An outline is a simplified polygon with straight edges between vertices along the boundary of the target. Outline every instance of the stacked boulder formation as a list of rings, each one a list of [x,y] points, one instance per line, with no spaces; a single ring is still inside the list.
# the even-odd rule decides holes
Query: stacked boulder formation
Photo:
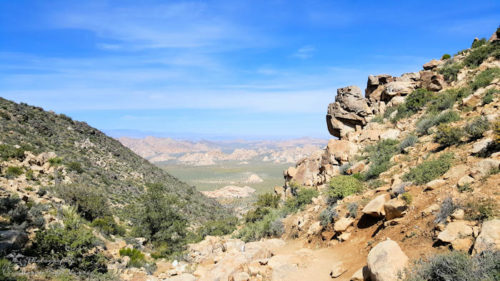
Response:
[[[373,122],[369,122],[378,114],[383,114],[388,107],[393,107],[404,103],[405,97],[417,89],[422,88],[437,92],[448,86],[443,77],[437,70],[444,62],[440,60],[433,60],[423,65],[423,71],[403,74],[399,78],[386,74],[369,76],[364,96],[361,89],[356,85],[339,88],[334,102],[329,104],[326,116],[326,122],[329,133],[338,139],[331,139],[325,149],[299,161],[295,167],[291,167],[284,171],[285,185],[275,189],[276,193],[286,197],[292,193],[290,186],[292,182],[302,186],[317,187],[326,183],[333,177],[341,173],[342,165],[352,162],[354,156],[364,145],[383,139],[397,138],[402,130]]]

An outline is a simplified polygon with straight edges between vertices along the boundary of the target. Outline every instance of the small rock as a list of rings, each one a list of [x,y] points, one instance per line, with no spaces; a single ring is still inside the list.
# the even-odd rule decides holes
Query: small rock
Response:
[[[471,151],[472,154],[477,154],[481,152],[486,150],[494,141],[492,138],[485,138],[473,144]]]
[[[404,216],[405,213],[408,207],[403,200],[399,199],[400,198],[396,198],[390,200],[384,204],[384,208],[386,220],[390,220]]]
[[[459,187],[463,187],[470,184],[474,182],[474,179],[468,175],[466,175],[462,177],[458,180],[457,185]]]
[[[435,59],[432,59],[432,60],[424,64],[423,67],[424,70],[430,70],[435,68],[441,64],[442,62]]]
[[[465,213],[463,209],[459,209],[455,210],[451,215],[451,218],[454,220],[463,220],[465,215]]]
[[[439,240],[446,243],[450,243],[455,240],[469,236],[472,236],[473,232],[472,227],[468,225],[465,221],[455,221],[449,223],[442,232],[440,232],[437,238]]]
[[[350,232],[343,232],[342,234],[338,236],[338,240],[342,242],[346,241],[350,238],[351,234]]]
[[[446,181],[441,179],[438,179],[431,181],[426,184],[425,189],[426,190],[434,190],[442,186],[446,183]]]
[[[451,242],[452,247],[454,250],[468,252],[473,244],[473,240],[470,238],[460,238],[462,239],[457,239]]]
[[[349,218],[344,217],[335,222],[334,226],[334,230],[337,232],[343,232],[348,229],[347,228],[353,224],[354,220],[354,219],[349,217]]]
[[[437,204],[433,204],[431,205],[422,211],[422,216],[425,217],[439,210],[440,208],[441,207]]]

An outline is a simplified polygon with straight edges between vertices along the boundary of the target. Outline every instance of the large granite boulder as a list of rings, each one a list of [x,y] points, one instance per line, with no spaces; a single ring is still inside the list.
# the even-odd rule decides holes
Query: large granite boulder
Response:
[[[500,250],[500,219],[495,219],[488,221],[484,222],[482,226],[481,231],[475,242],[474,249],[474,253],[479,253],[485,250]]]
[[[331,134],[339,138],[343,137],[349,132],[355,131],[357,126],[362,126],[366,125],[367,121],[365,118],[372,113],[366,99],[362,97],[361,89],[356,86],[348,86],[337,90],[337,95],[334,103],[331,103],[328,107],[328,111],[326,117],[328,129]]]
[[[368,254],[367,263],[370,274],[371,281],[397,281],[400,273],[403,272],[408,263],[408,258],[395,241],[388,239],[387,240],[376,245]]]

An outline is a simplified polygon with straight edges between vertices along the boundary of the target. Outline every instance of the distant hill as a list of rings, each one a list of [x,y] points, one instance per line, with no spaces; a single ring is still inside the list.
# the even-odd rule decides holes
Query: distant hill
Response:
[[[220,162],[227,161],[248,161],[253,160],[258,161],[280,163],[294,163],[316,151],[325,147],[328,140],[324,139],[303,138],[287,140],[272,140],[250,141],[242,140],[220,141],[197,141],[197,142],[167,138],[161,138],[149,136],[144,138],[121,137],[117,140],[138,154],[152,162],[159,163],[163,163],[167,162],[171,163],[197,166],[202,165],[213,165]]]
[[[199,222],[223,216],[227,213],[219,204],[196,191],[194,187],[187,185],[139,156],[116,140],[83,122],[75,121],[65,115],[45,111],[41,108],[0,98],[0,143],[15,146],[21,146],[34,153],[53,152],[61,159],[64,166],[72,165],[78,167],[75,172],[71,172],[66,175],[72,183],[97,188],[101,191],[103,196],[107,197],[114,206],[123,207],[133,202],[145,189],[146,183],[160,183],[166,186],[167,191],[178,198],[183,204],[184,214],[194,222]],[[123,213],[120,208],[114,208],[117,214]]]

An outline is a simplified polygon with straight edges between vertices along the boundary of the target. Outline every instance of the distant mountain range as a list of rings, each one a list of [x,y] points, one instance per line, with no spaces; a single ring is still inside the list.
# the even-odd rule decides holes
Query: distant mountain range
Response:
[[[144,138],[119,137],[118,140],[136,153],[152,162],[180,164],[196,166],[211,165],[226,161],[238,161],[242,162],[251,161],[259,161],[279,163],[294,163],[315,151],[324,148],[329,140],[324,139],[304,138],[285,140],[240,140],[218,141],[209,141],[205,140],[197,141],[178,140],[170,138],[162,138],[149,136]]]

